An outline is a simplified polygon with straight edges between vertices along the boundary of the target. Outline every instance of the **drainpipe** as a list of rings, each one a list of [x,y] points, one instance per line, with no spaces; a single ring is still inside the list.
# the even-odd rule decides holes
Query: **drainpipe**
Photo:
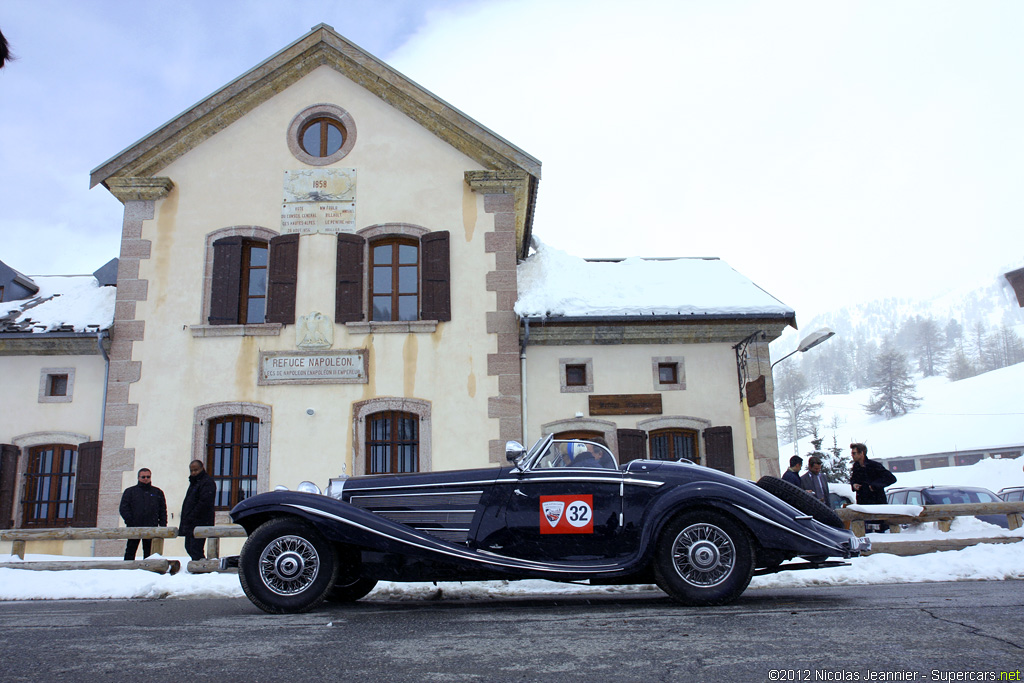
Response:
[[[526,355],[525,351],[529,337],[529,318],[523,318],[524,328],[524,334],[520,350],[521,372],[521,398],[522,444],[528,447],[529,443],[527,439],[527,372]]]
[[[105,363],[105,370],[103,388],[103,396],[101,408],[101,422],[99,434],[99,439],[102,443],[104,436],[105,416],[110,359],[103,346],[103,339],[105,336],[109,338],[109,334],[105,329],[96,333],[98,352],[103,356]]]

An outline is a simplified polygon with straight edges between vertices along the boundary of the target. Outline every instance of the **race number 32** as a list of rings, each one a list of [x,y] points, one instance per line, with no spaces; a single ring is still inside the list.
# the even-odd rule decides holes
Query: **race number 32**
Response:
[[[592,495],[575,495],[573,496],[540,496],[540,534],[593,534],[593,508]]]

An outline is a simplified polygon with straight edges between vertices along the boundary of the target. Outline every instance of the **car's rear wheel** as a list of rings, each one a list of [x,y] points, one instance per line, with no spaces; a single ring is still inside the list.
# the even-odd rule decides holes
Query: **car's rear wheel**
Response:
[[[322,602],[337,579],[338,565],[335,548],[312,526],[296,518],[278,518],[265,522],[250,534],[241,551],[239,563],[239,577],[244,592],[257,607],[269,613],[297,613],[310,610]]]
[[[377,583],[376,579],[361,577],[359,573],[360,567],[360,560],[359,551],[348,547],[342,547],[338,552],[339,569],[335,583],[327,593],[326,600],[333,602],[354,602],[364,597],[371,592]]]
[[[757,481],[757,486],[772,494],[798,510],[810,516],[814,519],[833,528],[844,528],[843,522],[833,510],[822,502],[804,490],[788,482],[776,477],[765,476]]]
[[[698,510],[681,514],[672,520],[661,533],[655,550],[654,567],[657,584],[675,600],[688,605],[720,605],[733,601],[745,590],[752,576],[754,555],[751,538],[742,525],[724,514],[711,510]]]

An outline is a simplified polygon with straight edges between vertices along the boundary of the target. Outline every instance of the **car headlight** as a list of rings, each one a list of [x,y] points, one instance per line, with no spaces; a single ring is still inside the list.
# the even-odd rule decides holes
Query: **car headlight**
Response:
[[[321,495],[321,491],[319,487],[315,484],[309,481],[302,481],[297,487],[297,491],[306,493],[310,493],[318,495]]]

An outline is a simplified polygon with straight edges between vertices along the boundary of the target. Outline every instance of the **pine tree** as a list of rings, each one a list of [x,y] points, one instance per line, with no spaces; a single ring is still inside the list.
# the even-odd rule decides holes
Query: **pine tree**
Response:
[[[914,393],[916,386],[911,376],[906,356],[893,348],[890,342],[887,338],[876,357],[871,386],[872,390],[871,402],[864,406],[868,413],[884,415],[888,419],[904,414],[918,405],[920,399]]]
[[[833,447],[827,449],[827,454],[822,460],[822,472],[825,474],[827,481],[834,483],[849,483],[851,474],[852,462],[851,458],[842,454],[843,449],[838,446],[838,439],[834,430],[832,437],[833,443]]]
[[[915,345],[920,372],[926,377],[938,375],[946,354],[942,334],[934,320],[930,317],[921,320],[917,327]]]

